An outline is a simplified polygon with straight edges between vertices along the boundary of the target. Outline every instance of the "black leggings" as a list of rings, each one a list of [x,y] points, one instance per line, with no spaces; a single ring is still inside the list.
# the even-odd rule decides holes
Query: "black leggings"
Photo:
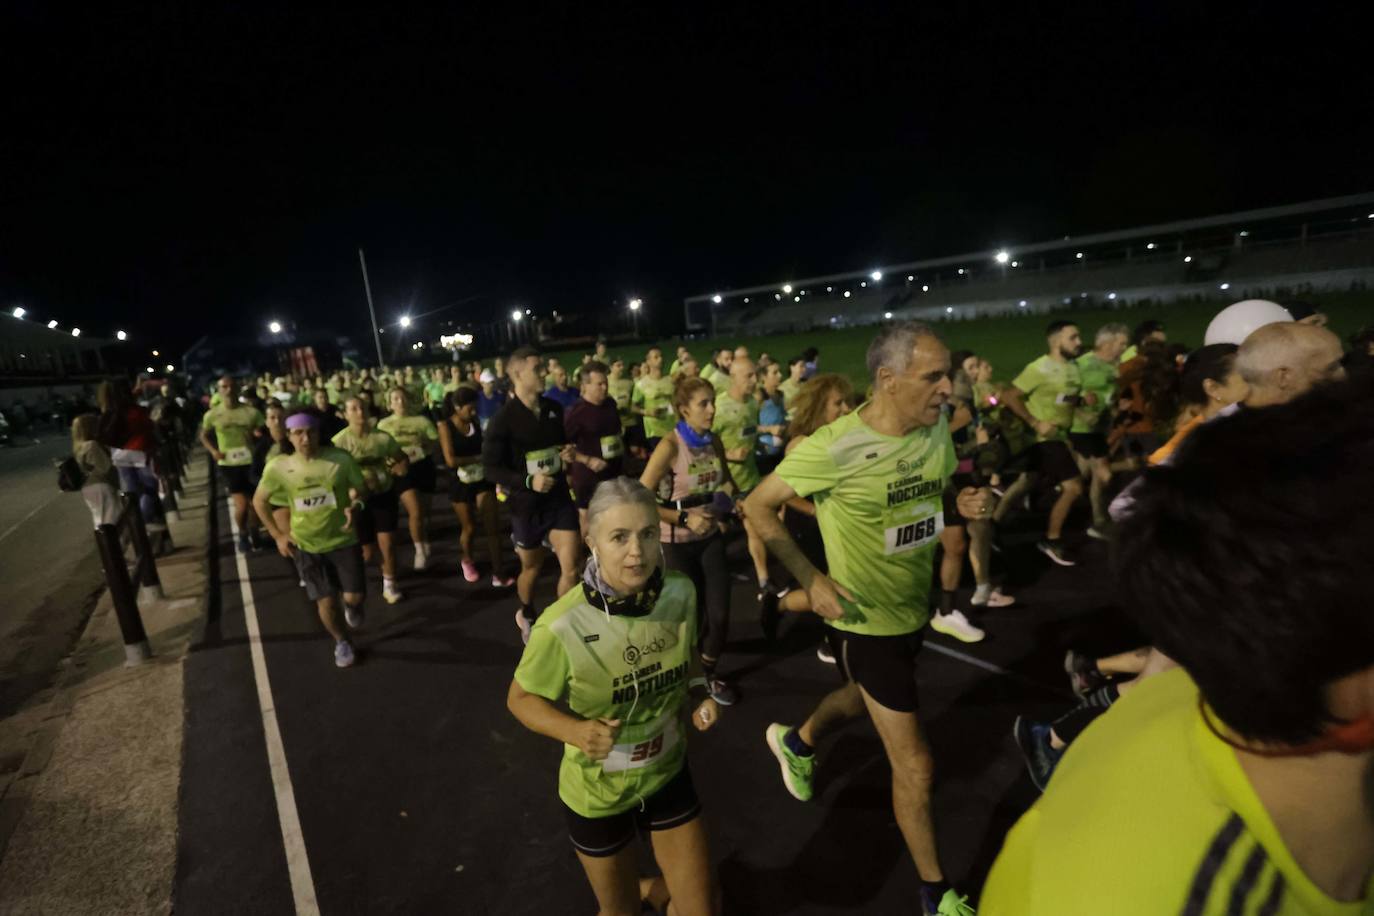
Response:
[[[662,544],[668,568],[686,574],[696,587],[700,650],[703,656],[718,660],[725,646],[728,634],[730,580],[725,558],[724,537],[718,533],[699,541]]]

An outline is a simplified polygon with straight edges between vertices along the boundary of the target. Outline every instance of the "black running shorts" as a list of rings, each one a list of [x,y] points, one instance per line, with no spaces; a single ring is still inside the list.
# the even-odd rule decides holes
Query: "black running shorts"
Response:
[[[1056,484],[1081,477],[1080,471],[1067,442],[1060,440],[1049,440],[1036,443],[1030,451],[1030,470],[1042,474],[1047,481]]]
[[[580,531],[579,515],[576,507],[569,497],[555,497],[535,502],[523,511],[511,511],[512,541],[517,548],[531,550],[541,548],[545,539],[551,530]]]
[[[915,712],[917,707],[917,693],[915,677],[915,662],[924,640],[924,630],[896,636],[876,636],[853,633],[831,627],[827,629],[826,638],[841,674],[846,680],[858,684],[883,707],[899,712]]]
[[[1102,433],[1076,433],[1070,432],[1069,440],[1074,452],[1085,458],[1104,458],[1108,456],[1108,445],[1106,435]]]
[[[617,853],[632,841],[637,833],[668,830],[690,822],[701,813],[701,805],[694,788],[688,767],[685,762],[679,773],[657,791],[643,800],[643,805],[622,813],[598,818],[588,818],[565,806],[570,838],[575,848],[585,855],[593,857],[608,857]]]
[[[310,553],[297,548],[293,554],[295,564],[301,579],[305,582],[308,597],[314,601],[344,593],[365,594],[365,574],[360,545],[351,545],[321,554]]]
[[[353,522],[361,545],[370,545],[376,543],[376,534],[381,533],[392,533],[397,529],[399,518],[399,503],[397,490],[393,487],[387,491],[369,496],[364,501],[364,507],[361,511],[354,509]]]
[[[251,496],[255,490],[252,478],[252,468],[250,464],[240,466],[219,466],[219,471],[223,478],[226,491],[232,494],[245,494]]]

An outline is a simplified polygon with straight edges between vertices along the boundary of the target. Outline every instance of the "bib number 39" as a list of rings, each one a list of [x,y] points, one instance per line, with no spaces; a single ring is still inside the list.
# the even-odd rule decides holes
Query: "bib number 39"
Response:
[[[938,512],[933,515],[904,524],[885,529],[885,553],[890,556],[925,546],[933,542],[943,528],[942,513]]]

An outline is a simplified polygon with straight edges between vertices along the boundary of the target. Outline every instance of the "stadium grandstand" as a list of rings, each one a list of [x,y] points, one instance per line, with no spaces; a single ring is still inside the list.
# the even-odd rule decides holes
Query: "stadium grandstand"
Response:
[[[1374,281],[1374,192],[1020,245],[890,265],[872,265],[860,271],[792,279],[689,296],[683,305],[688,330],[726,334],[747,328],[751,334],[796,332],[876,323],[892,319],[952,320],[1088,306],[1121,307],[1226,298],[1292,298],[1311,293],[1365,289]]]

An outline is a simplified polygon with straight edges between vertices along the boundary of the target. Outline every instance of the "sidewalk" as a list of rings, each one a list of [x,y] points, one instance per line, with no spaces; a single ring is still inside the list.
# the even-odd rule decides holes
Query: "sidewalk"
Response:
[[[108,593],[102,595],[75,650],[62,664],[55,689],[0,723],[0,747],[6,757],[23,757],[19,767],[0,778],[0,914],[170,913],[177,838],[177,803],[183,740],[183,657],[205,615],[207,594],[208,476],[204,455],[194,454],[177,520],[169,523],[176,551],[156,561],[166,599],[142,603],[141,613],[155,658],[136,668],[124,668],[124,648]]]

